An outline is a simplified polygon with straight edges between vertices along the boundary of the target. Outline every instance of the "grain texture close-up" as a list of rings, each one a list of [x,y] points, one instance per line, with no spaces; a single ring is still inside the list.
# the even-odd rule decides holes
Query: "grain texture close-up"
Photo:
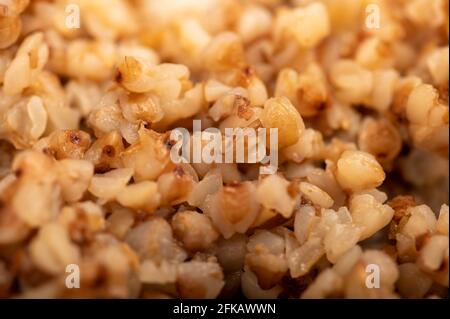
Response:
[[[0,0],[0,298],[80,298],[311,299],[448,298],[449,276],[449,24],[449,0]]]

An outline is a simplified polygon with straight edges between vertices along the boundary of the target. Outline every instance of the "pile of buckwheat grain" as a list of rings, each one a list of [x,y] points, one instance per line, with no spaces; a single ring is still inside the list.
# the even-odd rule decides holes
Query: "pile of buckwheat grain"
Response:
[[[448,142],[449,124],[448,89],[449,45],[448,0],[54,0],[0,0],[0,297],[47,298],[98,297],[137,298],[277,298],[425,298],[448,297],[449,273]],[[193,120],[201,120],[202,128],[278,128],[278,166],[276,174],[260,174],[260,163],[174,163],[170,156],[170,131],[181,126],[191,130]]]

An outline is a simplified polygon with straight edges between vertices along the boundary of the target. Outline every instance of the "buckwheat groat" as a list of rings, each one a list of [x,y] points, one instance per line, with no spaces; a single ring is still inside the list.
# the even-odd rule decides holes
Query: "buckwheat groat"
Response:
[[[385,174],[381,166],[372,155],[361,151],[345,151],[341,156],[337,162],[336,175],[338,181],[343,188],[350,191],[359,191],[380,186],[385,178]]]
[[[200,251],[209,248],[219,236],[217,231],[214,228],[210,219],[203,214],[198,213],[194,211],[182,211],[175,214],[171,223],[176,237],[183,243],[186,248],[192,251]]]
[[[15,298],[337,298],[448,298],[449,277],[448,140],[449,29],[448,0],[163,0],[56,0],[52,1],[0,0],[0,297]],[[79,275],[77,289],[70,289],[65,279],[74,268]]]

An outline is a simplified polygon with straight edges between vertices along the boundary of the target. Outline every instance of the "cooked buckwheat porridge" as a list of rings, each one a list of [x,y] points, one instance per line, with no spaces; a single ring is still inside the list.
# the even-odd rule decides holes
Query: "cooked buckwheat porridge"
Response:
[[[447,298],[449,282],[449,106],[449,29],[448,0],[0,0],[0,298]],[[249,158],[256,154],[249,135],[240,138],[231,136],[231,156],[222,161],[228,130],[259,133],[257,161]],[[180,128],[187,132],[187,156],[176,162],[172,155],[181,150],[172,133]],[[196,123],[210,135],[193,133]]]

